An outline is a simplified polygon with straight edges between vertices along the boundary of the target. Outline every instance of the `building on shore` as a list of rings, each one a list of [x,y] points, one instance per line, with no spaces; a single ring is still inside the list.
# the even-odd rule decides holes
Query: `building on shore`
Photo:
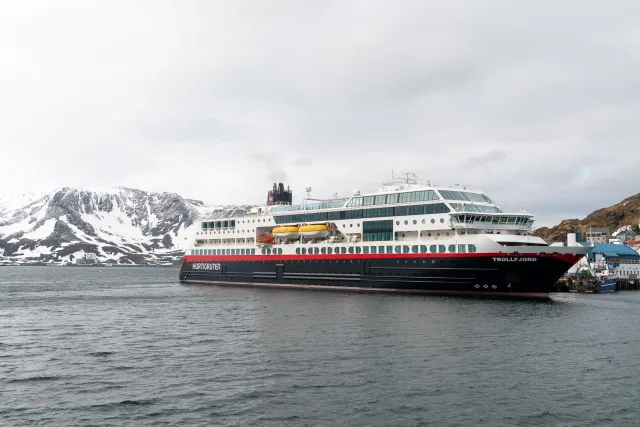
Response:
[[[584,266],[591,267],[597,266],[606,267],[612,276],[621,279],[636,279],[640,278],[640,245],[633,247],[620,243],[616,244],[610,243],[594,243],[589,241],[583,242],[578,240],[579,234],[575,233],[568,233],[566,242],[556,242],[552,246],[581,246],[593,248],[584,258],[569,269],[568,273],[574,273]]]
[[[601,243],[608,244],[611,237],[610,232],[608,228],[603,227],[597,228],[591,227],[586,230],[585,237],[586,242]]]
[[[83,257],[77,257],[75,261],[77,265],[97,265],[98,263],[98,259],[96,255],[97,254],[89,253],[85,253]]]
[[[629,246],[622,244],[613,244],[595,243],[591,252],[587,256],[590,264],[606,264],[609,270],[615,278],[630,279],[637,279],[640,275],[640,254]],[[589,243],[583,243],[584,246],[589,246]]]
[[[615,237],[621,241],[626,243],[629,242],[635,241],[637,236],[638,236],[636,232],[632,230],[622,230],[616,234]]]

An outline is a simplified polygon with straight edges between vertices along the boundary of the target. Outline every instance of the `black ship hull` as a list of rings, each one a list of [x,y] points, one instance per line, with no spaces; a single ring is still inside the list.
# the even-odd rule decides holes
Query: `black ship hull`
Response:
[[[180,272],[180,281],[184,283],[206,283],[224,285],[377,292],[413,293],[449,295],[473,295],[494,297],[547,298],[557,279],[583,256],[574,254],[530,254],[508,255],[498,254],[455,254],[428,255],[420,254],[297,256],[185,256]]]

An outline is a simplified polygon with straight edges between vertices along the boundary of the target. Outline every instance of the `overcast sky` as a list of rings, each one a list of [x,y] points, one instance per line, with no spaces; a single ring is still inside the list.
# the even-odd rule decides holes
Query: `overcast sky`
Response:
[[[95,186],[125,186],[158,191],[173,191],[214,204],[262,203],[273,180],[286,181],[299,201],[305,185],[313,186],[313,196],[349,195],[354,188],[372,192],[395,171],[411,171],[438,184],[473,184],[507,208],[526,207],[543,226],[567,217],[577,217],[640,192],[640,1],[449,0],[445,1],[174,1],[24,1],[3,2],[0,19],[0,198],[26,188],[47,189],[68,185]]]

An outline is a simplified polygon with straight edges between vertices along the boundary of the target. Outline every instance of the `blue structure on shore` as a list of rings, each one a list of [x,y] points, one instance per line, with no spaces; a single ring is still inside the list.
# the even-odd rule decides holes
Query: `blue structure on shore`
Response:
[[[587,254],[590,264],[606,264],[611,273],[617,278],[637,279],[640,275],[640,254],[631,248],[625,245],[619,244],[589,243],[584,241],[583,246],[589,246],[593,245],[593,250]]]

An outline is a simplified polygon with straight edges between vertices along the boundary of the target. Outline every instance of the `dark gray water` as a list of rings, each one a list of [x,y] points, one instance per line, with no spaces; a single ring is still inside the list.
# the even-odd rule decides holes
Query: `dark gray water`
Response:
[[[185,286],[176,283],[176,268],[109,268],[100,274],[97,268],[0,268],[0,425],[80,426],[97,425],[343,426],[514,426],[613,426],[638,425],[640,393],[640,293],[625,292],[613,295],[557,295],[553,303],[475,300],[458,298],[357,294],[286,290]]]

